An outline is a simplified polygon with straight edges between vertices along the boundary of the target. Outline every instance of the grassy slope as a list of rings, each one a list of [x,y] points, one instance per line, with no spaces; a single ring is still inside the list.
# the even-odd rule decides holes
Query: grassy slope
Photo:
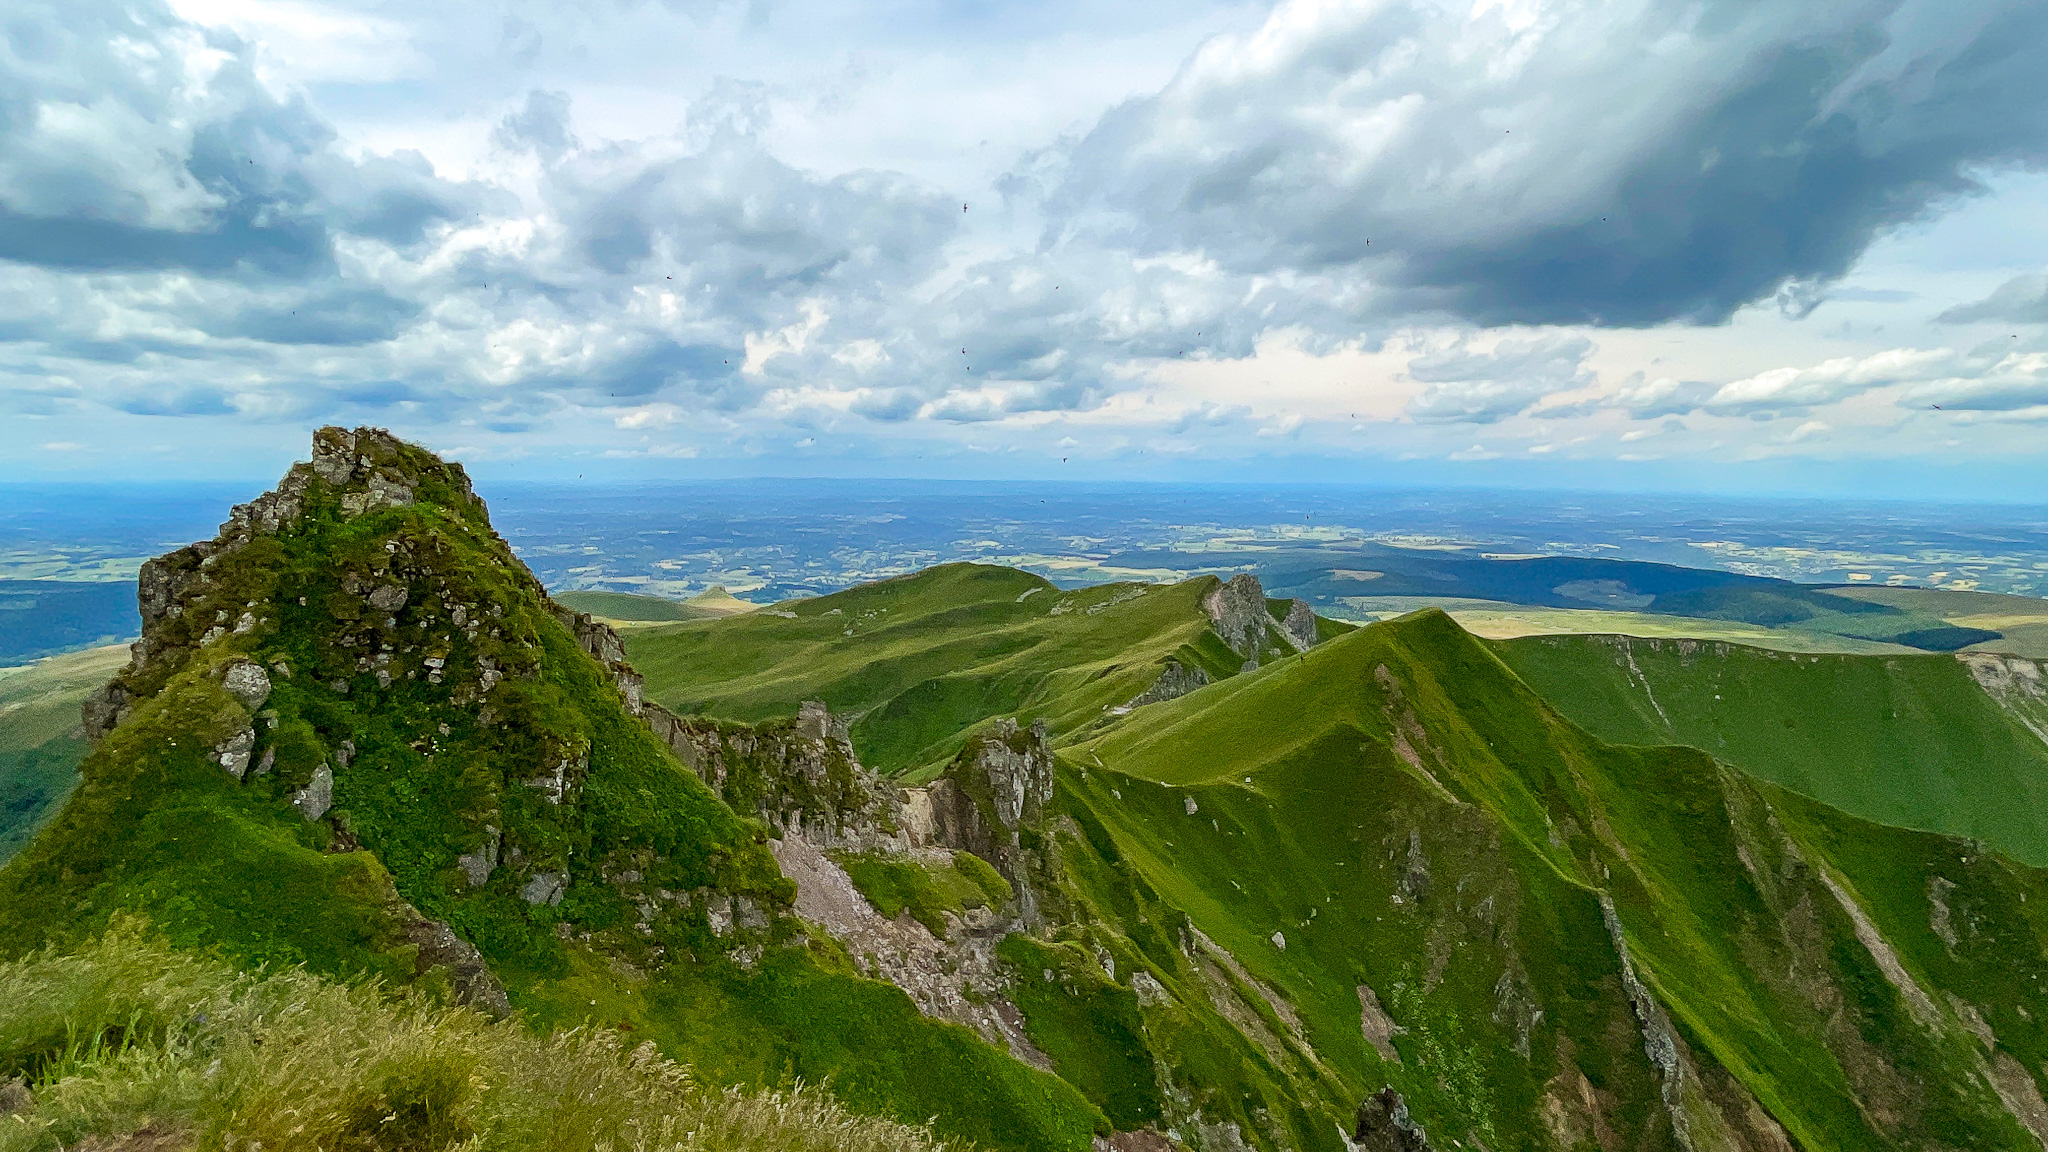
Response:
[[[0,1152],[61,1152],[62,1148],[159,1147],[154,1134],[180,1147],[373,1148],[487,1147],[504,1151],[586,1152],[623,1147],[663,1152],[710,1147],[726,1152],[916,1152],[937,1147],[926,1131],[848,1114],[814,1088],[794,1093],[725,1093],[601,1028],[551,1037],[376,986],[340,985],[292,969],[253,977],[216,960],[175,952],[124,928],[66,957],[43,953],[0,966],[0,1078],[25,1077],[36,1104],[0,1125]]]
[[[1731,645],[1619,640],[1612,637],[1540,637],[1497,643],[1500,656],[1558,710],[1602,739],[1621,744],[1687,744],[1756,775],[1870,820],[1980,839],[2017,859],[2048,866],[2048,747],[1983,692],[1957,658],[1941,655],[1886,656],[1790,655]]]
[[[548,612],[538,586],[429,457],[400,461],[420,482],[421,503],[342,519],[335,494],[315,484],[303,526],[214,559],[208,596],[162,627],[159,650],[192,646],[190,657],[128,677],[141,698],[132,715],[84,760],[81,785],[50,826],[0,873],[0,951],[83,939],[122,914],[144,914],[176,946],[210,948],[243,964],[304,964],[316,972],[411,979],[413,953],[401,935],[402,899],[453,925],[485,954],[521,1009],[542,1027],[596,1022],[633,1027],[716,1081],[828,1083],[846,1103],[996,1149],[1083,1149],[1099,1118],[1075,1089],[993,1050],[962,1028],[925,1019],[898,989],[861,978],[834,947],[807,947],[791,920],[777,921],[755,966],[739,963],[688,904],[636,933],[634,905],[603,874],[630,861],[652,882],[682,893],[711,884],[774,908],[788,892],[756,829],[724,806],[625,710],[607,675]],[[274,772],[240,784],[205,757],[210,747],[253,719],[216,682],[221,666],[244,655],[293,669],[275,676],[257,753],[277,752]],[[287,799],[346,738],[360,753],[336,778],[336,814],[369,851],[339,851],[327,824],[305,823]],[[525,868],[501,867],[486,887],[470,892],[453,869],[456,854],[478,848],[487,821],[525,852]],[[566,757],[583,763],[573,804],[549,805],[525,781]],[[350,578],[410,584],[406,608],[385,622],[344,586]],[[570,894],[559,906],[528,906],[515,891],[529,870],[566,871]],[[456,694],[487,656],[508,676],[489,697],[495,724]],[[253,603],[263,606],[258,627],[201,644],[195,633]],[[390,650],[395,679],[381,687],[356,655]],[[445,657],[451,681],[433,685],[421,661],[429,651]],[[468,634],[448,621],[457,603],[487,625]]]
[[[76,782],[76,768],[86,752],[86,743],[76,735],[83,700],[127,660],[126,646],[111,646],[50,658],[0,676],[0,864],[4,864],[54,811]]]
[[[1101,722],[1106,709],[1147,689],[1168,657],[1203,666],[1218,679],[1235,670],[1236,661],[1210,633],[1199,602],[1216,581],[1207,577],[1172,586],[1116,584],[1063,592],[1038,576],[1007,568],[954,563],[814,599],[794,601],[742,617],[639,631],[627,638],[629,657],[646,678],[649,698],[676,710],[747,721],[793,715],[802,699],[823,699],[837,714],[858,717],[852,735],[863,762],[889,772],[932,766],[950,756],[974,724],[998,714],[1048,719],[1056,732],[1067,733]]]
[[[2025,1147],[2026,1139],[1977,1082],[1956,1016],[1919,1027],[1814,877],[1823,868],[1856,894],[1912,971],[1966,996],[2038,1077],[2044,1036],[2024,1006],[2047,1007],[2037,989],[2044,926],[2019,900],[2044,892],[2041,875],[1977,853],[1953,841],[1876,827],[1736,775],[1689,750],[1606,748],[1555,715],[1480,644],[1434,613],[1345,636],[1307,656],[1140,711],[1108,736],[1067,749],[1061,794],[1089,843],[1070,852],[1082,887],[1106,910],[1118,908],[1117,888],[1147,890],[1187,916],[1293,1004],[1338,1101],[1391,1079],[1437,1133],[1478,1136],[1492,1147],[1543,1146],[1550,1087],[1572,1061],[1611,1098],[1613,1126],[1655,1134],[1656,1086],[1647,1077],[1594,893],[1611,891],[1638,967],[1669,1008],[1703,1073],[1695,1127],[1740,1127],[1742,1083],[1806,1148],[1875,1148],[1937,1140],[1979,1147]],[[1936,869],[1988,918],[1964,945],[1946,950],[1930,931],[1926,891]],[[1358,984],[1371,986],[1406,1033],[1393,1038],[1405,1062],[1382,1062],[1359,1034]],[[1403,711],[1420,722],[1408,735],[1441,788],[1404,763],[1391,738]],[[1151,930],[1127,899],[1116,917],[1135,941]],[[1517,998],[1545,1011],[1520,1043]],[[1414,859],[1426,861],[1427,884],[1413,885]],[[1172,958],[1153,948],[1163,975]]]
[[[719,614],[680,602],[656,597],[605,591],[570,591],[556,594],[553,598],[566,607],[604,619],[635,623],[650,622],[675,622],[711,618]]]

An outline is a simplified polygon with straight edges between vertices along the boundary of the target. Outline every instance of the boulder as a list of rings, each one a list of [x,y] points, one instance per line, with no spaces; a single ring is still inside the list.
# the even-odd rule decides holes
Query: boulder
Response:
[[[314,771],[311,781],[292,795],[292,804],[308,822],[318,821],[331,809],[333,800],[333,773],[327,765],[323,764]]]
[[[271,693],[272,686],[269,674],[258,664],[246,660],[233,663],[223,673],[221,682],[223,689],[243,704],[252,715],[259,710]]]
[[[1351,1141],[1355,1146],[1368,1152],[1432,1152],[1432,1148],[1423,1129],[1412,1120],[1402,1096],[1390,1086],[1366,1098],[1358,1108],[1356,1126]]]

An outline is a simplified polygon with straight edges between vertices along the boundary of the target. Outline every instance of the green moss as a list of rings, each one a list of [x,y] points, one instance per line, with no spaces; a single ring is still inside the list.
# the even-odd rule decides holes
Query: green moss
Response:
[[[959,852],[943,865],[917,859],[881,853],[834,853],[834,859],[841,864],[856,887],[881,916],[892,919],[905,911],[938,936],[947,936],[946,913],[957,914],[973,908],[1001,908],[1012,896],[1011,886],[993,868],[970,853]]]
[[[1026,1017],[1026,1030],[1033,1043],[1051,1057],[1063,1078],[1079,1088],[1117,1130],[1131,1130],[1154,1123],[1164,1114],[1137,998],[1131,990],[1109,978],[1093,957],[1072,944],[1049,944],[1021,934],[1011,934],[999,945],[998,955],[1015,969],[1013,998]]]

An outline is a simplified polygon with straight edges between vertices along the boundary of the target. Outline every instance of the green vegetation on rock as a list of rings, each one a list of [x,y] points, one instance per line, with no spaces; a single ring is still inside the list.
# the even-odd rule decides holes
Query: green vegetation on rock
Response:
[[[600,654],[617,639],[553,605],[491,527],[460,469],[378,432],[326,429],[277,491],[237,510],[218,538],[146,564],[140,583],[146,633],[134,661],[87,704],[87,733],[99,737],[64,808],[0,874],[0,952],[16,957],[43,945],[78,946],[124,916],[142,916],[175,948],[210,950],[237,964],[441,987],[480,1005],[517,1008],[539,1027],[632,1026],[713,1083],[826,1084],[847,1105],[996,1149],[1083,1149],[1096,1114],[1076,1090],[991,1048],[961,1027],[924,1018],[899,988],[861,977],[835,948],[816,945],[787,910],[792,888],[769,853],[763,830],[716,797],[636,716],[638,679]]]
[[[979,908],[999,908],[1013,896],[1011,885],[987,863],[968,852],[952,853],[943,865],[923,858],[894,856],[875,852],[845,852],[833,854],[859,892],[882,917],[892,919],[905,912],[938,936],[948,933],[944,914]]]

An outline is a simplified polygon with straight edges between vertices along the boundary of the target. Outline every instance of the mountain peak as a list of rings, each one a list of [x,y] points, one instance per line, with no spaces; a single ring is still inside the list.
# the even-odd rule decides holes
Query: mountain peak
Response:
[[[245,542],[254,535],[274,534],[297,522],[307,510],[306,500],[316,481],[333,495],[340,518],[351,519],[380,508],[408,506],[421,500],[436,503],[459,513],[483,512],[483,505],[461,465],[444,461],[428,450],[401,440],[385,429],[361,427],[352,430],[329,425],[314,432],[311,461],[294,465],[275,489],[246,504],[235,506],[221,532],[222,541]]]

